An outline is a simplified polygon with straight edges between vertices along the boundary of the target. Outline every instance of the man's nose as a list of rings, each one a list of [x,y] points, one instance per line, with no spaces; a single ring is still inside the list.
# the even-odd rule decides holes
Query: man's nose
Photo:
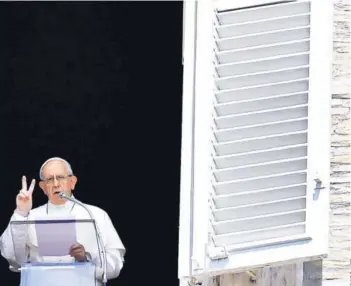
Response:
[[[59,184],[59,182],[56,178],[55,176],[54,179],[54,186],[58,186]]]

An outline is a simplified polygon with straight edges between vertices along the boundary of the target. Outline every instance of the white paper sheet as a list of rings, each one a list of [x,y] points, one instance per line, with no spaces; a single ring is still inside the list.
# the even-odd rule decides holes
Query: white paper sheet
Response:
[[[69,254],[69,250],[71,246],[77,243],[76,223],[73,217],[63,218],[62,217],[55,219],[36,219],[35,229],[38,245],[38,252],[39,256],[65,256]]]

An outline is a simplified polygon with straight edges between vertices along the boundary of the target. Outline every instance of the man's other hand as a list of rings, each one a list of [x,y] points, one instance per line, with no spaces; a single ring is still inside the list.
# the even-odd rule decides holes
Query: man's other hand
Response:
[[[87,254],[85,250],[84,246],[78,243],[76,244],[75,244],[70,247],[70,251],[69,254],[73,257],[74,257],[76,261],[81,262],[87,261]]]

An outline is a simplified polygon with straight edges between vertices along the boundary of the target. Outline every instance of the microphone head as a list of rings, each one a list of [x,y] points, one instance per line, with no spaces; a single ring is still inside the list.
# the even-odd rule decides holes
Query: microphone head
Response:
[[[60,198],[64,198],[65,196],[65,195],[62,191],[59,195]]]

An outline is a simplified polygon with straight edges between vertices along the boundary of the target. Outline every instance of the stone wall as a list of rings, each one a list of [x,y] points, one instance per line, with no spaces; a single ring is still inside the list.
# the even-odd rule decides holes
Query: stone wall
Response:
[[[343,0],[334,0],[334,31],[333,48],[334,46],[333,61],[332,98],[332,121],[331,154],[331,185],[330,208],[330,240],[329,257],[323,261],[323,280],[340,280],[349,282],[350,276],[351,243],[350,236],[351,232],[350,205],[351,192],[350,183],[350,165],[351,161],[350,152],[351,133],[350,122],[350,67],[351,63],[350,42],[350,5],[349,1]],[[333,285],[331,282],[327,285]]]

